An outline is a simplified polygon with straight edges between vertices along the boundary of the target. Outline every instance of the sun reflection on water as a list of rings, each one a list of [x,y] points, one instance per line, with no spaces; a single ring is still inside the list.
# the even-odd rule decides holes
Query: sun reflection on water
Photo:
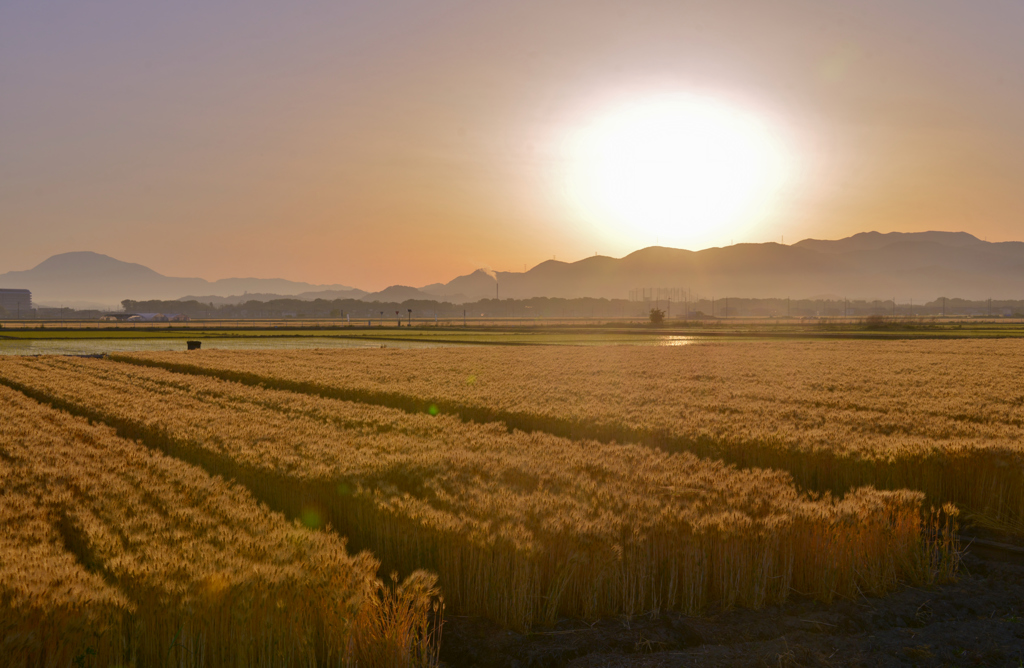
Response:
[[[658,346],[682,346],[694,344],[698,342],[698,337],[692,336],[667,336],[659,337]]]

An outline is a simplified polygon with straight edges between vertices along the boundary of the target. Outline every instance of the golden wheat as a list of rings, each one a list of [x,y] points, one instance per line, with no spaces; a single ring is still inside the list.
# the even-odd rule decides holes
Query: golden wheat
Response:
[[[733,464],[788,469],[801,487],[837,493],[862,485],[923,490],[932,504],[954,502],[969,512],[973,520],[1024,535],[1024,397],[1018,385],[1024,370],[1024,342],[1015,340],[962,341],[736,342],[667,348],[603,347],[466,348],[411,351],[400,350],[148,353],[119,357],[139,363],[148,363],[291,390],[427,410],[431,405],[473,419],[500,419],[513,426],[571,436],[635,442],[725,459]]]
[[[120,642],[131,605],[123,595],[97,575],[86,571],[63,546],[56,519],[50,510],[39,503],[35,495],[22,493],[20,471],[5,459],[0,459],[0,567],[0,653],[6,665],[35,666],[50,668],[69,666],[76,658],[92,656],[102,665],[113,665],[126,660],[126,648]],[[0,387],[0,397],[9,390]],[[0,435],[8,432],[0,425]],[[7,407],[0,398],[0,406]]]
[[[99,360],[43,358],[0,361],[0,379],[41,399],[114,425],[122,432],[244,482],[257,496],[314,522],[330,519],[343,534],[371,549],[388,565],[407,571],[422,566],[438,572],[446,597],[459,611],[483,613],[519,629],[564,613],[589,617],[671,608],[692,612],[711,604],[758,606],[784,600],[793,589],[824,599],[861,591],[884,592],[902,576],[919,581],[950,573],[950,563],[934,568],[920,532],[921,493],[859,490],[841,501],[799,495],[785,472],[739,469],[683,453],[669,454],[641,446],[578,442],[541,433],[510,432],[501,424],[468,424],[447,416],[412,415],[393,409],[272,390]]]
[[[69,665],[70,658],[95,656],[101,664],[200,666],[417,665],[434,659],[426,624],[435,578],[419,572],[397,587],[386,587],[374,577],[379,563],[367,553],[349,557],[337,536],[294,526],[256,502],[246,490],[213,478],[195,466],[152,452],[101,427],[41,405],[6,387],[0,387],[0,469],[3,473],[5,536],[2,545],[3,598],[0,616],[5,657],[23,655],[31,665]]]

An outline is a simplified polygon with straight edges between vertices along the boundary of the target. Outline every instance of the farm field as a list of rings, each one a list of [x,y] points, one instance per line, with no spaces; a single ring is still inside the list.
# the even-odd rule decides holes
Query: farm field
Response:
[[[410,411],[447,413],[482,422],[499,420],[512,427],[576,438],[642,443],[675,452],[687,451],[737,464],[787,470],[801,488],[838,493],[860,486],[924,491],[931,505],[956,502],[970,522],[1018,535],[1024,534],[1024,399],[1018,380],[1024,372],[1024,341],[756,342],[703,343],[672,348],[614,347],[474,348],[416,351],[205,352],[122,355],[120,360],[303,393],[397,407]]]
[[[840,499],[799,494],[785,472],[738,469],[686,453],[665,453],[644,446],[582,442],[546,434],[509,431],[505,425],[466,423],[452,416],[413,415],[396,409],[306,395],[104,360],[43,357],[0,361],[0,382],[40,401],[105,424],[162,452],[242,483],[255,497],[314,528],[329,524],[357,548],[368,548],[388,567],[407,574],[423,567],[435,573],[450,612],[479,614],[519,630],[566,616],[586,618],[667,610],[698,613],[711,607],[757,607],[786,601],[794,591],[824,601],[861,592],[886,593],[903,580],[923,584],[950,578],[957,563],[948,524],[931,538],[921,533],[922,496],[919,492],[858,489]]]
[[[378,562],[366,552],[349,556],[343,539],[331,533],[308,531],[269,511],[245,490],[210,476],[201,469],[116,436],[113,430],[43,405],[0,385],[0,517],[5,528],[0,537],[0,651],[6,666],[126,665],[151,666],[332,665],[424,665],[431,662],[438,647],[427,626],[436,594],[433,575],[416,571],[396,589],[377,580]]]
[[[42,330],[0,330],[0,355],[75,354],[101,354],[130,351],[169,351],[186,350],[186,340],[201,340],[206,350],[244,350],[248,349],[297,350],[320,348],[365,348],[372,347],[405,348],[448,347],[466,345],[596,345],[682,345],[699,339],[697,335],[654,331],[642,328],[626,329],[580,328],[441,328],[427,327],[405,328],[385,327],[359,328],[339,326],[320,328],[283,327],[275,330],[262,325],[257,328],[186,329],[179,327],[161,329],[154,327],[136,329],[111,327],[92,330],[53,327]]]
[[[302,347],[318,342],[328,346],[334,341],[391,344],[574,345],[674,345],[677,341],[728,340],[943,340],[1024,338],[1024,325],[1020,320],[1008,319],[920,318],[887,320],[874,326],[860,318],[813,319],[731,318],[700,320],[672,320],[659,327],[638,321],[576,319],[563,321],[505,319],[491,320],[469,319],[467,323],[448,321],[437,323],[413,319],[412,326],[397,327],[394,320],[366,325],[366,321],[238,320],[217,321],[201,320],[183,323],[26,320],[22,321],[0,321],[0,355],[18,344],[53,342],[103,343],[117,341],[153,345],[162,342],[169,347],[188,339],[201,339],[211,346],[239,345],[244,342],[249,347]]]
[[[243,647],[248,663],[301,665],[312,655],[323,665],[418,665],[448,665],[658,665],[659,650],[673,649],[675,665],[738,665],[731,647],[759,627],[746,650],[772,663],[793,643],[812,653],[845,644],[853,655],[867,647],[849,629],[866,629],[902,653],[901,619],[948,656],[993,656],[984,647],[1017,643],[1013,621],[1024,576],[961,551],[956,521],[966,519],[1013,543],[1022,463],[1016,446],[1021,400],[1014,387],[1022,344],[1006,340],[942,342],[704,342],[682,347],[466,347],[425,350],[202,351],[119,355],[104,359],[51,356],[0,358],[0,410],[15,417],[0,426],[0,475],[4,553],[0,623],[4,643],[32,661],[46,651],[61,665],[81,656],[97,665],[152,665],[230,665],[225,647]],[[999,615],[968,649],[951,646],[966,612],[984,605]],[[1001,597],[985,578],[998,572],[1004,583]],[[891,611],[881,618],[857,612],[864,605]],[[281,607],[304,611],[275,622]],[[385,586],[380,575],[394,571],[399,583]],[[436,625],[443,596],[446,632]],[[654,651],[651,662],[622,656]],[[827,635],[801,636],[808,623]]]
[[[62,338],[0,339],[0,356],[11,355],[99,355],[123,352],[178,351],[187,349],[186,341],[192,337],[60,337]],[[205,340],[205,348],[209,350],[293,350],[351,348],[362,349],[373,347],[378,349],[382,344],[354,339],[322,336],[290,337],[253,337],[231,336]],[[418,348],[461,345],[457,343],[407,341],[393,341],[386,345],[396,348]]]

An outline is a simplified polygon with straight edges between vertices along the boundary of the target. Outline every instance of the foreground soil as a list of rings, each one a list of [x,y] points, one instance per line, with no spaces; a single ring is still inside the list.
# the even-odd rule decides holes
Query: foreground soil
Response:
[[[605,620],[590,623],[570,619],[525,635],[498,628],[479,618],[449,617],[445,623],[442,659],[447,667],[555,668],[620,668],[812,666],[844,667],[879,666],[1024,666],[1024,553],[974,545],[966,548],[962,575],[956,583],[925,589],[906,587],[886,597],[836,601],[830,605],[801,600],[757,611],[732,610],[697,618],[668,613],[653,617]]]

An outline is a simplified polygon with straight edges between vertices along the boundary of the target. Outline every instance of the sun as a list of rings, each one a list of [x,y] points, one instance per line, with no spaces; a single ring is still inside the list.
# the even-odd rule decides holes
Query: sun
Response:
[[[752,224],[788,177],[788,157],[782,141],[757,117],[710,99],[685,94],[644,99],[609,111],[573,134],[570,143],[569,192],[573,205],[584,218],[598,225],[606,238],[633,246],[655,244],[689,247],[713,245],[740,234]]]

